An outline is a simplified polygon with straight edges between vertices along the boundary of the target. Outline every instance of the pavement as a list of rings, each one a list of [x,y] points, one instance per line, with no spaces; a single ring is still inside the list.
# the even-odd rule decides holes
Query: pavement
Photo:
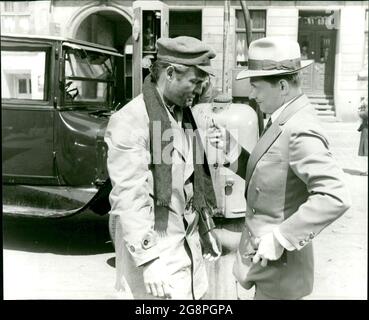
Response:
[[[314,240],[315,268],[315,280],[313,293],[305,299],[367,299],[368,241],[368,177],[359,174],[368,170],[367,157],[357,157],[360,135],[357,129],[360,123],[322,122],[331,143],[331,150],[338,163],[345,173],[345,179],[351,195],[352,206],[344,215],[329,226]]]
[[[81,215],[69,219],[50,222],[51,221],[3,218],[3,243],[4,299],[117,299],[126,297],[116,293],[114,289],[115,277],[114,259],[115,255],[109,237],[107,226],[107,217]],[[304,299],[318,300],[327,299],[337,300],[348,299],[367,299],[367,280],[368,186],[367,176],[359,175],[363,171],[367,171],[367,158],[357,156],[360,134],[356,130],[360,123],[322,122],[331,143],[331,151],[345,172],[345,179],[351,193],[352,207],[339,219],[325,229],[314,239],[315,261],[315,281],[313,293]],[[252,299],[252,291],[237,292],[242,299]],[[235,299],[232,294],[228,299]]]

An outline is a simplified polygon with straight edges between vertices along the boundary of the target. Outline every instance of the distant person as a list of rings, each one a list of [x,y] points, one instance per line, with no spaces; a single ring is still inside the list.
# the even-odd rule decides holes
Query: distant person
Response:
[[[310,294],[313,288],[314,276],[313,240],[320,232],[343,214],[350,206],[350,198],[345,182],[343,171],[337,165],[329,149],[329,143],[320,125],[313,106],[301,89],[301,82],[299,71],[312,62],[301,60],[299,44],[286,38],[262,38],[252,42],[249,49],[249,68],[238,73],[238,79],[250,78],[251,90],[250,97],[256,100],[262,111],[270,116],[267,124],[251,154],[241,147],[227,149],[226,140],[237,146],[237,142],[221,128],[215,124],[208,132],[209,141],[214,146],[224,150],[232,150],[225,156],[228,160],[230,168],[246,181],[247,208],[244,227],[233,271],[240,284],[247,290],[255,286],[255,299],[299,299]],[[235,151],[240,149],[241,153]]]
[[[305,42],[302,44],[301,51],[301,59],[304,60],[308,59],[308,47],[306,43]]]
[[[368,155],[368,100],[363,98],[360,105],[358,113],[361,120],[361,123],[358,129],[359,132],[361,132],[360,139],[358,154],[361,157],[367,157]],[[368,174],[367,169],[360,174],[367,176]],[[363,165],[367,168],[367,159],[365,159],[365,164]]]

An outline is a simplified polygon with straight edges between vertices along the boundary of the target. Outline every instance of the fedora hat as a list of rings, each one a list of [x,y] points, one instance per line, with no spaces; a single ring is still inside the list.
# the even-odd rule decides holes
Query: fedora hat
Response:
[[[243,70],[239,72],[236,78],[238,80],[246,78],[287,74],[294,73],[310,65],[314,60],[301,60],[300,47],[297,42],[284,37],[265,37],[251,42],[249,49],[248,69]]]

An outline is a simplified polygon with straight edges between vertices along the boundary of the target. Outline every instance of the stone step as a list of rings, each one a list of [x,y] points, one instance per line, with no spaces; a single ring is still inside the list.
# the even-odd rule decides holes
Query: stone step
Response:
[[[332,105],[327,105],[329,104],[326,105],[312,104],[315,108],[317,110],[325,110],[323,111],[327,110],[334,111],[334,106]]]
[[[333,99],[333,95],[316,94],[307,94],[308,97],[313,99],[316,98],[332,99]]]
[[[309,101],[313,104],[323,105],[327,104],[332,105],[333,103],[333,97],[332,99],[324,98],[309,98]]]
[[[317,110],[318,117],[319,116],[333,116],[334,118],[335,114],[335,111],[331,110]]]

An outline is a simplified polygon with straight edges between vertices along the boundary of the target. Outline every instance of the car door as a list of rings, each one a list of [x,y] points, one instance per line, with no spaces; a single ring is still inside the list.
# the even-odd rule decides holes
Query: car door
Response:
[[[3,183],[14,183],[43,185],[56,183],[54,168],[53,142],[54,110],[51,91],[53,83],[51,71],[55,69],[53,43],[30,41],[2,41],[1,51],[2,126]]]

